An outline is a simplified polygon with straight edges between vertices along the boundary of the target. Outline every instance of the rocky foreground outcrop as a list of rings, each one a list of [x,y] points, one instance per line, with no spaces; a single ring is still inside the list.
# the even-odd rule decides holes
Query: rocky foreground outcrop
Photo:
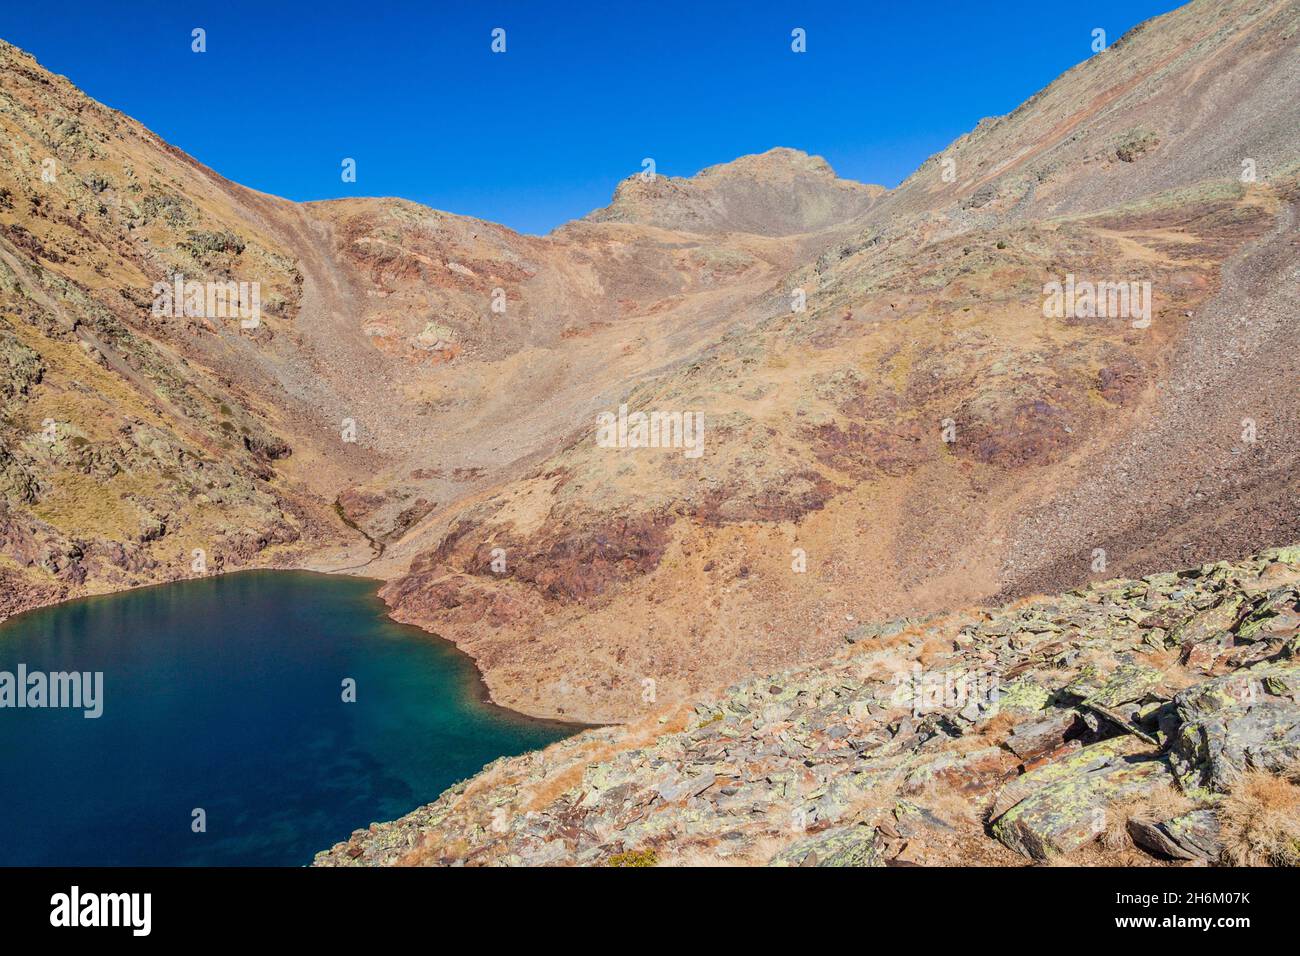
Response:
[[[746,681],[694,706],[650,714],[638,724],[589,730],[539,752],[499,761],[398,821],[373,825],[316,857],[316,865],[571,865],[758,864],[801,866],[1024,864],[1034,861],[1148,863],[1296,863],[1300,851],[1300,546],[1270,550],[1241,563],[1222,562],[1131,580],[1113,580],[1000,608],[856,627],[833,659]]]

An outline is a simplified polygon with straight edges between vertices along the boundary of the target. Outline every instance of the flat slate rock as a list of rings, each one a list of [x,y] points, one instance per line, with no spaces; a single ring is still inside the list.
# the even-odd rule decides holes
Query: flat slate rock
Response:
[[[1159,854],[1175,859],[1212,863],[1218,861],[1222,853],[1218,818],[1212,809],[1201,809],[1158,823],[1148,821],[1130,820],[1128,826],[1129,831],[1136,844]]]
[[[832,867],[879,867],[885,864],[875,828],[858,824],[827,830],[809,839],[798,842],[775,856],[767,865],[780,867],[803,866]]]
[[[1036,791],[1002,814],[993,825],[993,834],[1007,847],[1035,860],[1044,860],[1073,851],[1097,838],[1105,829],[1107,807],[1120,802],[1133,799],[1173,782],[1164,759],[1129,760],[1121,758],[1094,769],[1081,770]]]

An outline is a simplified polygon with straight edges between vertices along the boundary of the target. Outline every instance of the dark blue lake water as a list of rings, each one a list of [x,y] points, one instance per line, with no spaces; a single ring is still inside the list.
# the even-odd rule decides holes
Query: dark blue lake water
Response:
[[[486,703],[472,662],[450,645],[387,618],[372,581],[297,572],[245,572],[83,600],[29,613],[0,625],[0,672],[103,671],[103,716],[87,720],[80,709],[0,709],[0,865],[302,865],[356,828],[403,815],[497,757],[539,748],[574,731],[572,727],[529,720]],[[356,702],[342,701],[345,677],[356,681]],[[206,833],[193,832],[194,809],[206,812]]]

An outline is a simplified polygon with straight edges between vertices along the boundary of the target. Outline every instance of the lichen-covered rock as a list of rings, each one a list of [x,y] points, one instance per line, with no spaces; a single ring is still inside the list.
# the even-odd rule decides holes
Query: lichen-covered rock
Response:
[[[884,865],[884,860],[877,843],[877,835],[874,828],[862,825],[850,825],[829,830],[809,839],[798,842],[775,856],[767,865],[780,867],[799,866],[842,867],[875,867]]]
[[[1223,676],[1180,692],[1173,700],[1181,724],[1172,742],[1170,760],[1184,791],[1227,792],[1244,770],[1257,769],[1278,772],[1300,759],[1300,662],[1289,660],[1264,663]]]
[[[1227,594],[1215,605],[1194,615],[1181,624],[1170,630],[1168,637],[1170,643],[1185,646],[1191,645],[1212,639],[1233,627],[1238,617],[1245,599],[1240,593]]]
[[[947,790],[959,793],[985,791],[1015,773],[1016,759],[1001,747],[987,747],[964,754],[944,755],[923,764],[908,775],[904,783],[903,792],[914,793],[928,786],[939,785]]]
[[[8,449],[3,439],[0,437],[0,502],[7,500],[14,503],[33,504],[38,498],[40,487],[39,481],[29,468],[19,456]]]
[[[876,622],[861,624],[853,628],[844,635],[844,639],[849,645],[865,640],[893,637],[917,623],[910,618],[900,618],[883,622]]]
[[[1001,787],[995,796],[989,818],[995,820],[1023,800],[1039,791],[1064,780],[1102,768],[1123,757],[1139,753],[1142,748],[1141,742],[1131,736],[1122,736],[1105,740],[1064,755],[1035,769],[1030,770]]]
[[[1162,676],[1159,670],[1140,664],[1124,664],[1117,667],[1093,692],[1085,694],[1083,705],[1094,705],[1110,709],[1142,699],[1156,688]]]
[[[0,398],[12,400],[19,396],[27,395],[32,386],[41,382],[45,367],[39,353],[25,345],[12,333],[0,329]]]
[[[1234,633],[1238,641],[1253,641],[1272,635],[1288,636],[1300,629],[1300,593],[1295,586],[1284,586],[1273,589],[1256,599],[1249,610],[1242,618]]]
[[[1043,860],[1072,851],[1095,839],[1105,830],[1107,807],[1169,784],[1168,764],[1159,759],[1116,758],[1099,767],[1078,771],[1036,791],[1005,812],[993,825],[993,833],[1004,845],[1034,859]]]

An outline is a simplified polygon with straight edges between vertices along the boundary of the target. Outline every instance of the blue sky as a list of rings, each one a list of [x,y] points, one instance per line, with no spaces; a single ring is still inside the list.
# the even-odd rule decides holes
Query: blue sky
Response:
[[[74,0],[58,5],[10,2],[0,8],[0,34],[99,100],[138,119],[166,139],[238,183],[301,201],[352,195],[395,195],[539,234],[607,203],[616,184],[652,156],[661,174],[680,175],[780,144],[825,156],[841,176],[892,186],[984,116],[1005,113],[1091,53],[1092,29],[1101,27],[1111,43],[1138,22],[1181,5],[1175,0],[1068,2],[750,2],[460,2],[185,2]],[[357,183],[341,182],[342,158],[357,159]],[[207,53],[191,53],[191,29],[206,29]],[[491,30],[506,29],[506,54],[491,53]],[[807,30],[807,53],[790,51],[793,28]]]

